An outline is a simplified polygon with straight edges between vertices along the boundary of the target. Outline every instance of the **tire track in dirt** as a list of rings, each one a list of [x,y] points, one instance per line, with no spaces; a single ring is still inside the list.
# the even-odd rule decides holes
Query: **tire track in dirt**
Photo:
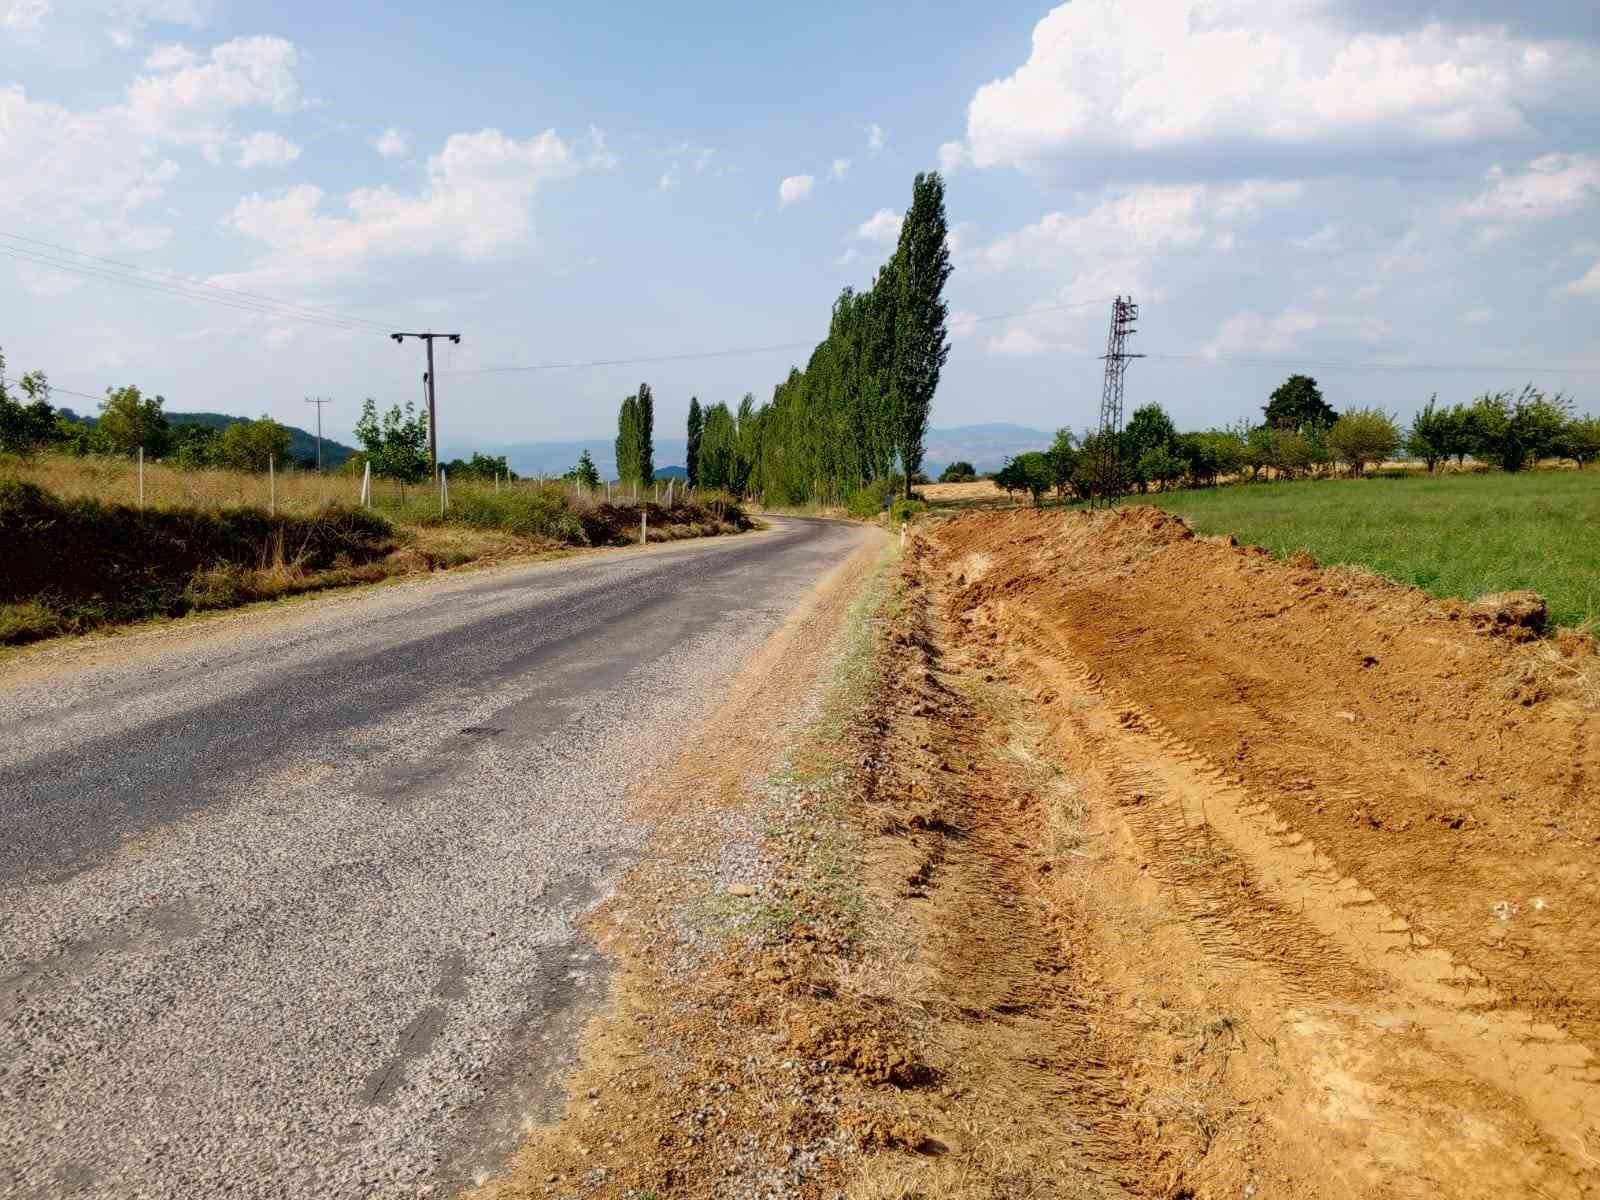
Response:
[[[1040,537],[1039,521],[1027,517],[979,531],[957,521],[937,535],[939,585],[945,589],[961,645],[1025,683],[1049,730],[1045,751],[1080,774],[1095,821],[1117,851],[1091,872],[1096,898],[1134,914],[1096,920],[1097,904],[1082,914],[1125,998],[1188,974],[1189,1004],[1236,1013],[1243,1025],[1270,1030],[1273,1062],[1253,1067],[1236,1052],[1217,1075],[1219,1106],[1235,1127],[1244,1113],[1268,1128],[1243,1156],[1218,1136],[1186,1174],[1200,1186],[1238,1180],[1246,1157],[1277,1172],[1277,1182],[1313,1195],[1590,1195],[1600,1183],[1590,1146],[1600,1145],[1600,1071],[1587,1044],[1519,1006],[1481,972],[1418,929],[1315,843],[1261,786],[1213,747],[1237,745],[1224,709],[1212,708],[1190,722],[1214,734],[1204,747],[1176,733],[1139,695],[1154,683],[1137,651],[1164,615],[1150,607],[1117,617],[1070,594],[1093,577],[1103,602],[1117,571],[1161,553],[1163,540],[1121,518],[1114,538]],[[1178,932],[1154,918],[1141,927],[1166,961],[1114,941],[1147,910],[1170,912],[1181,924]],[[1378,807],[1370,793],[1331,774],[1301,787]],[[1052,573],[1056,589],[1034,588],[1030,574]],[[1193,591],[1208,586],[1187,562]],[[1086,611],[1101,621],[1086,632]],[[1208,660],[1189,665],[1204,676]]]

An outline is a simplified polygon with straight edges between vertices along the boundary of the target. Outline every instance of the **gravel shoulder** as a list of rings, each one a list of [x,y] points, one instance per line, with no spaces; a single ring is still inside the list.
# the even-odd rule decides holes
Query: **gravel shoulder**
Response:
[[[0,1196],[416,1196],[471,1175],[507,1150],[531,1104],[535,1110],[605,977],[581,921],[647,844],[653,820],[626,800],[704,728],[730,683],[816,585],[878,534],[842,523],[776,520],[766,533],[407,584],[12,657],[0,677]],[[495,1115],[485,1098],[522,1096]]]

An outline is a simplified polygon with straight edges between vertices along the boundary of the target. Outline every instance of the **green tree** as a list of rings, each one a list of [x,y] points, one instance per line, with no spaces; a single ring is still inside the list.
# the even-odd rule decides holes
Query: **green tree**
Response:
[[[94,447],[107,454],[132,455],[142,446],[146,458],[159,458],[165,455],[171,445],[171,428],[163,412],[164,398],[160,396],[144,397],[135,385],[116,389],[108,388],[92,436]]]
[[[468,460],[457,458],[441,465],[451,481],[471,480],[492,482],[497,476],[508,480],[517,478],[516,473],[509,469],[505,456],[491,456],[475,450]]]
[[[1574,460],[1580,469],[1600,456],[1600,418],[1591,415],[1570,420],[1562,431],[1557,446],[1557,452],[1563,456]]]
[[[1008,492],[1028,491],[1036,507],[1041,506],[1043,495],[1055,485],[1055,472],[1047,453],[1039,451],[1030,451],[1009,459],[995,477],[996,484]]]
[[[759,417],[755,407],[755,395],[747,392],[742,398],[738,407],[736,425],[736,448],[733,477],[729,488],[736,494],[742,496],[746,493],[754,464],[759,454]]]
[[[1171,449],[1178,433],[1170,417],[1159,404],[1151,403],[1136,409],[1129,419],[1121,435],[1119,451],[1121,460],[1128,468],[1141,493],[1145,491],[1152,480],[1160,480],[1151,471],[1167,472],[1169,478],[1175,478],[1181,467]]]
[[[648,484],[655,479],[653,436],[653,395],[648,384],[641,383],[637,395],[638,422],[636,436],[636,462],[641,484]]]
[[[968,482],[976,479],[976,472],[972,463],[962,460],[948,464],[940,474],[938,482],[943,483],[953,483]]]
[[[1309,472],[1316,463],[1318,456],[1317,447],[1304,433],[1284,428],[1272,428],[1269,433],[1270,443],[1269,462],[1278,479],[1293,479]]]
[[[384,414],[380,423],[375,401],[367,397],[354,431],[374,472],[403,484],[420,482],[430,477],[426,414],[417,412],[414,405],[408,401],[403,411],[397,404]]]
[[[1326,435],[1327,446],[1336,460],[1348,464],[1353,475],[1362,475],[1369,464],[1383,462],[1395,453],[1401,442],[1400,429],[1393,418],[1379,407],[1351,409],[1337,419]]]
[[[726,404],[719,402],[705,410],[703,431],[697,461],[697,477],[701,482],[701,486],[712,489],[731,489],[735,481],[737,450],[737,429],[734,417]]]
[[[688,485],[692,487],[698,483],[697,464],[704,424],[702,411],[697,398],[692,396],[688,412],[687,427],[686,468]]]
[[[1059,498],[1064,499],[1075,489],[1075,476],[1080,455],[1076,439],[1071,430],[1064,427],[1057,430],[1051,446],[1045,453],[1051,467],[1052,483]]]
[[[215,458],[221,464],[240,471],[266,472],[271,462],[281,469],[287,456],[291,440],[288,430],[269,416],[264,415],[258,420],[246,419],[232,423],[222,430],[215,446]]]
[[[1271,393],[1268,404],[1264,407],[1265,423],[1274,428],[1303,433],[1309,425],[1331,426],[1338,415],[1325,401],[1315,378],[1295,373]]]
[[[597,487],[602,482],[597,469],[588,450],[584,448],[576,465],[563,476],[565,480],[578,482],[589,488]]]
[[[214,466],[218,464],[218,451],[221,430],[197,423],[183,423],[174,427],[172,433],[172,456],[181,467],[193,469]]]
[[[1439,462],[1449,457],[1455,442],[1456,423],[1450,410],[1437,407],[1436,392],[1415,416],[1405,439],[1405,451],[1413,457],[1424,461],[1431,474]]]
[[[24,373],[19,383],[23,397],[13,397],[7,390],[4,377],[5,357],[0,353],[0,451],[27,453],[41,446],[62,441],[67,433],[51,401],[50,385],[44,371]]]
[[[623,400],[619,411],[617,436],[615,440],[615,456],[619,482],[637,482],[641,479],[638,452],[639,411],[637,395],[630,395]]]
[[[952,270],[948,245],[943,180],[937,172],[919,173],[914,180],[911,206],[904,219],[895,256],[894,379],[893,403],[895,439],[905,477],[904,498],[910,499],[912,476],[920,469],[933,398],[950,348],[947,336],[948,307],[942,294]]]
[[[1549,397],[1530,383],[1515,398],[1508,392],[1482,396],[1473,402],[1470,415],[1474,456],[1495,461],[1506,471],[1519,471],[1555,452],[1571,414],[1571,402],[1562,393]]]

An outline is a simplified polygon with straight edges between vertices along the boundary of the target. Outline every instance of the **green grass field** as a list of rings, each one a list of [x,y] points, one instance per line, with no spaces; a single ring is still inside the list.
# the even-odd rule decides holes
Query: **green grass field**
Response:
[[[1284,556],[1303,548],[1322,563],[1358,564],[1441,596],[1467,599],[1507,589],[1531,588],[1547,597],[1553,623],[1600,632],[1600,470],[1544,471],[1515,475],[1499,473],[1259,484],[1181,491],[1148,499],[1186,518],[1202,534],[1228,533]]]

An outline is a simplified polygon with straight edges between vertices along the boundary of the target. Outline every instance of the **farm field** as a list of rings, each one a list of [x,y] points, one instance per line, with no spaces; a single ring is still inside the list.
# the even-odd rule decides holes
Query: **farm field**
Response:
[[[1595,629],[1600,621],[1600,471],[1551,471],[1510,475],[1499,472],[1239,485],[1152,495],[1147,501],[1186,518],[1200,534],[1232,534],[1241,541],[1263,545],[1281,558],[1303,549],[1321,562],[1360,565],[1438,596],[1471,599],[1487,593],[1526,588],[1545,595],[1553,623]]]

